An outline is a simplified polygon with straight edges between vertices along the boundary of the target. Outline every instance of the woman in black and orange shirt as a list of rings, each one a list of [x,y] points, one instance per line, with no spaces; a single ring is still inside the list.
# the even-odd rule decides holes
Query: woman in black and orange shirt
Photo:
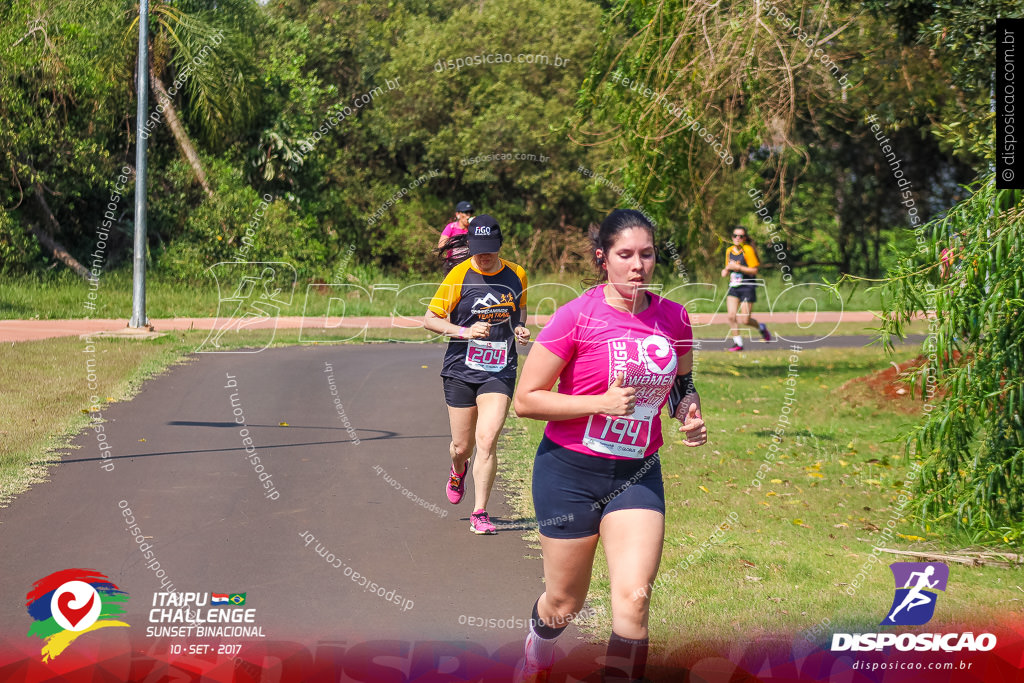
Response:
[[[519,265],[502,259],[498,254],[502,241],[499,225],[493,217],[483,214],[471,220],[467,237],[470,257],[451,270],[430,303],[424,319],[424,328],[450,337],[441,373],[452,434],[450,448],[451,464],[445,492],[451,503],[458,504],[463,497],[469,461],[475,444],[477,455],[474,465],[475,508],[470,517],[471,529],[476,534],[495,534],[496,528],[489,518],[486,508],[497,470],[496,444],[510,405],[516,379],[518,360],[515,342],[528,343],[531,334],[526,325],[527,274]]]
[[[772,342],[772,337],[764,324],[759,322],[752,317],[752,304],[756,302],[755,279],[760,263],[753,248],[749,243],[749,239],[746,229],[737,225],[731,232],[732,244],[726,250],[725,266],[720,275],[730,277],[727,299],[728,317],[734,344],[728,351],[735,352],[743,352],[743,340],[739,332],[739,324],[748,325],[758,329],[764,342]]]

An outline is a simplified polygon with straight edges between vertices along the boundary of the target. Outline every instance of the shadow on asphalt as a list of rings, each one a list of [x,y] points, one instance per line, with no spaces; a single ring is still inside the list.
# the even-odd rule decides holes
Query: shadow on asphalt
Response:
[[[245,451],[245,446],[228,448],[172,451],[130,454],[115,456],[89,458],[63,459],[54,464],[60,465],[78,463],[118,460],[159,456],[211,453],[228,453],[240,451]],[[381,430],[359,429],[359,442],[392,439],[397,440],[404,439],[451,439],[450,435],[399,435],[395,432]],[[264,450],[306,446],[343,444],[354,443],[353,439],[342,440],[261,445],[260,449]],[[377,431],[381,435],[364,438],[360,435]],[[220,426],[220,423],[213,424],[201,423],[189,423],[198,425],[215,426]],[[317,427],[314,429],[338,429],[333,427]]]

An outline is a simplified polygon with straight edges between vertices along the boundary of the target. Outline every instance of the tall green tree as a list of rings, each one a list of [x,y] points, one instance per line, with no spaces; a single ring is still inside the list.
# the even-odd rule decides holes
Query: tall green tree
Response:
[[[956,97],[945,99],[942,115],[943,123],[934,127],[932,132],[952,151],[977,168],[994,161],[994,112],[991,105],[994,90],[995,36],[996,19],[1000,17],[1021,17],[1022,9],[1019,0],[979,0],[966,3],[955,0],[865,0],[860,4],[875,15],[894,24],[904,45],[923,45],[936,56],[955,89]]]
[[[946,522],[970,532],[975,539],[1021,545],[1024,539],[1024,348],[1021,344],[1024,301],[1024,218],[1021,191],[996,191],[993,174],[988,174],[971,187],[973,194],[917,234],[915,248],[904,253],[884,287],[884,333],[903,337],[906,323],[921,310],[929,313],[929,332],[925,344],[927,361],[920,371],[918,386],[925,400],[925,415],[908,437],[908,446],[923,460],[924,472],[917,489],[916,508],[924,523]],[[961,157],[984,163],[994,159],[994,140],[990,100],[994,78],[994,28],[997,17],[1019,15],[1019,3],[994,0],[971,3],[869,0],[864,6],[891,19],[905,43],[928,45],[947,66],[953,83],[963,95],[946,103],[948,125],[934,127],[935,134]]]
[[[947,522],[971,532],[978,540],[1024,543],[1024,344],[1024,217],[1020,191],[995,191],[993,174],[973,186],[973,195],[928,226],[915,248],[904,256],[883,289],[883,326],[886,336],[904,337],[907,324],[922,310],[930,317],[925,345],[926,361],[914,379],[924,405],[923,419],[908,436],[908,450],[924,462],[914,506],[925,523]]]
[[[182,154],[193,170],[196,180],[208,196],[213,196],[200,156],[179,113],[176,99],[184,102],[186,118],[196,123],[207,143],[215,147],[248,122],[252,114],[255,80],[253,73],[255,66],[248,55],[251,51],[250,30],[258,25],[252,3],[241,0],[206,2],[199,0],[150,3],[150,62],[147,73],[153,90],[151,124],[156,129],[164,118]],[[130,20],[124,34],[126,45],[138,31],[138,6],[129,14]]]
[[[578,103],[578,119],[573,128],[574,139],[589,144],[612,144],[624,162],[614,169],[651,213],[676,226],[675,238],[709,259],[720,244],[712,232],[733,218],[753,161],[762,175],[770,171],[766,191],[786,200],[792,191],[793,175],[806,158],[794,140],[794,128],[800,115],[830,99],[843,97],[845,81],[839,68],[825,68],[806,45],[825,46],[851,28],[852,18],[830,12],[814,12],[815,2],[779,2],[770,17],[761,3],[706,3],[693,0],[658,2],[619,0],[605,16],[605,38],[594,57]],[[801,43],[779,19],[792,17],[806,39]]]
[[[886,249],[907,217],[869,124],[875,121],[898,143],[903,167],[913,167],[918,209],[925,218],[950,206],[958,184],[974,174],[931,141],[922,145],[920,136],[943,122],[942,111],[959,93],[924,46],[900,45],[895,29],[857,7],[807,0],[782,0],[770,3],[705,3],[689,0],[662,2],[619,0],[606,14],[605,39],[593,60],[578,105],[573,138],[614,148],[620,162],[609,168],[673,233],[671,238],[688,247],[698,263],[716,259],[725,227],[741,222],[760,232],[746,190],[759,189],[771,204],[774,222],[785,234],[793,263],[836,268],[843,272],[879,274]]]
[[[564,131],[585,66],[599,37],[600,8],[585,0],[549,3],[538,0],[513,0],[499,4],[465,3],[441,22],[423,13],[405,20],[399,42],[380,75],[401,83],[401,88],[387,95],[373,121],[376,134],[389,148],[395,186],[432,169],[442,175],[428,187],[434,198],[422,203],[418,218],[410,210],[419,202],[411,201],[395,213],[409,222],[397,230],[388,224],[372,231],[372,239],[388,252],[413,239],[425,253],[435,242],[457,199],[471,199],[478,211],[497,215],[509,240],[507,253],[528,263],[554,271],[566,264],[570,248],[577,246],[591,213],[583,192],[589,181],[578,169],[594,166],[592,151],[571,143]],[[387,197],[382,192],[371,198],[377,205]]]
[[[0,210],[8,214],[0,223],[0,272],[20,273],[39,265],[39,258],[62,262],[84,278],[86,270],[73,254],[84,255],[94,239],[92,233],[102,219],[120,168],[126,159],[127,134],[123,112],[130,106],[125,92],[107,74],[118,62],[111,49],[112,31],[119,9],[114,2],[60,2],[42,6],[32,2],[18,1],[0,5]],[[108,248],[115,249],[125,222],[118,209]]]

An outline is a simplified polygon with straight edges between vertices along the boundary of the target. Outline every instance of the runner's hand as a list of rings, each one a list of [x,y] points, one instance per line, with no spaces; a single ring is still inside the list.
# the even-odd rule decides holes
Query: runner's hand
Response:
[[[473,339],[485,339],[489,337],[491,324],[486,322],[481,321],[473,324],[468,330],[468,338]]]
[[[620,372],[616,374],[614,381],[602,397],[603,401],[603,407],[599,412],[606,415],[619,416],[631,415],[634,411],[636,400],[636,388],[623,386],[624,374]]]
[[[679,431],[685,432],[687,439],[683,441],[684,446],[693,447],[704,445],[707,441],[707,429],[704,421],[701,417],[699,409],[696,403],[690,403],[687,414]]]
[[[531,335],[531,331],[525,326],[521,325],[514,328],[514,333],[518,342],[525,345],[530,341]]]

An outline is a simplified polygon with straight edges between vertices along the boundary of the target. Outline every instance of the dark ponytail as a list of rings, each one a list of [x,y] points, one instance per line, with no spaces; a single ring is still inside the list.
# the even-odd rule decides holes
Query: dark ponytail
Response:
[[[434,249],[434,253],[438,258],[445,259],[446,257],[446,253],[450,250],[456,250],[468,247],[468,232],[450,237],[448,241],[442,246]]]

